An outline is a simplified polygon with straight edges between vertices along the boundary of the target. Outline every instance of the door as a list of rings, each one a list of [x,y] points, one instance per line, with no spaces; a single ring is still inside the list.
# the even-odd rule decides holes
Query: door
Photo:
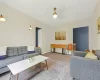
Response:
[[[42,50],[42,29],[39,29],[38,32],[38,48],[39,46]]]
[[[42,29],[37,27],[36,28],[36,40],[35,44],[36,42],[36,47],[42,47]]]
[[[89,49],[89,31],[88,27],[81,27],[79,28],[74,28],[73,31],[73,43],[77,44],[76,45],[76,50],[79,51],[83,51],[87,49]]]

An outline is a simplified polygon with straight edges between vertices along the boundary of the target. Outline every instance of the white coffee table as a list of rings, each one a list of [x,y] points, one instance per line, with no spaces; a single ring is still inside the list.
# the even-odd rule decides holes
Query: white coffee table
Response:
[[[29,59],[27,59],[14,63],[7,65],[13,75],[16,75],[16,80],[18,80],[18,74],[23,71],[30,68],[31,67],[32,67],[44,61],[46,62],[46,66],[48,71],[47,59],[49,58],[41,55],[37,55],[39,56],[35,56],[33,59],[33,61],[29,61]]]

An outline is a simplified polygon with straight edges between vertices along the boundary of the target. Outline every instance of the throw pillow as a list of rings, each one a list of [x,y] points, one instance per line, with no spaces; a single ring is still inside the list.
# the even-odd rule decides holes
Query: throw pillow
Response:
[[[5,59],[7,57],[6,54],[7,56],[6,51],[7,47],[5,46],[1,47],[0,48],[0,60]]]
[[[7,55],[2,55],[1,57],[0,55],[0,60],[6,59],[7,57]]]
[[[28,46],[28,51],[34,51],[34,46]]]
[[[95,56],[92,52],[88,52],[85,57],[85,58],[94,59],[98,60],[97,56]]]
[[[28,53],[30,53],[28,54],[35,53],[34,48],[34,46],[28,46]]]

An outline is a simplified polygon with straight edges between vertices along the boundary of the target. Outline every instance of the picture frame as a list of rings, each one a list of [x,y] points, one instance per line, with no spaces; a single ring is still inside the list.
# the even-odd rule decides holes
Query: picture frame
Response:
[[[65,31],[61,31],[59,32],[55,32],[55,40],[66,40],[66,32]]]
[[[100,16],[97,20],[97,34],[99,34],[100,32]]]

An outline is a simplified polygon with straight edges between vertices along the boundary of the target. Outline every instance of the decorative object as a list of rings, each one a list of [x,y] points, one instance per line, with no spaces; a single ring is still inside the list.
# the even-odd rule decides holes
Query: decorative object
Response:
[[[34,55],[31,55],[31,57],[30,55],[28,59],[30,63],[31,62],[34,60]]]
[[[0,18],[1,23],[2,22],[6,21],[6,20],[1,13]]]
[[[30,24],[29,30],[32,30],[32,26]]]
[[[53,18],[57,18],[56,8],[54,8]]]
[[[97,20],[97,24],[98,34],[100,33],[100,16]]]
[[[66,40],[66,32],[64,31],[60,31],[62,32],[55,32],[55,40]]]
[[[72,54],[73,48],[73,44],[68,44],[67,51],[68,51],[67,54]]]

